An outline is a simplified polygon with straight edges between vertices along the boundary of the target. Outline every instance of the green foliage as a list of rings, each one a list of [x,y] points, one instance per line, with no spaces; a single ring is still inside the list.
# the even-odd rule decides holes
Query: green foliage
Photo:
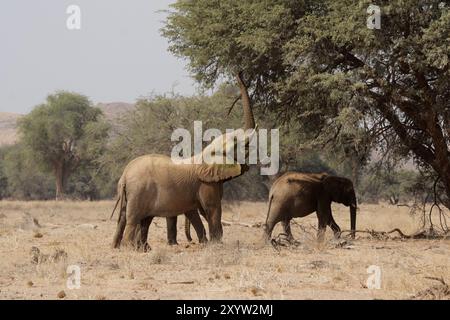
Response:
[[[0,166],[3,167],[3,173],[7,183],[7,187],[3,191],[3,196],[24,200],[46,200],[54,197],[55,189],[53,179],[47,174],[41,171],[36,165],[35,159],[31,151],[21,144],[8,147],[4,147],[1,149],[2,159]]]
[[[230,80],[237,71],[243,71],[255,105],[266,108],[278,114],[278,119],[298,123],[299,142],[307,146],[332,150],[336,158],[347,159],[352,165],[352,177],[356,178],[367,161],[374,146],[381,146],[385,152],[396,152],[403,156],[412,156],[436,174],[450,204],[450,138],[448,130],[450,118],[450,91],[449,46],[450,14],[449,5],[439,0],[382,0],[378,2],[382,13],[382,23],[380,31],[366,28],[367,10],[372,1],[335,0],[295,1],[266,0],[242,1],[179,0],[172,7],[162,34],[170,41],[170,50],[179,57],[188,59],[191,72],[204,86],[211,86],[222,78]]]
[[[400,170],[391,172],[383,171],[379,171],[375,173],[367,173],[362,180],[359,190],[359,199],[361,202],[374,203],[381,201],[385,201],[391,204],[403,204],[416,200],[414,199],[415,193],[415,186],[420,179],[420,175],[419,172],[407,170]]]
[[[79,94],[61,91],[47,97],[46,103],[38,106],[29,114],[19,120],[19,129],[22,143],[28,150],[32,156],[35,165],[46,173],[54,173],[56,180],[56,187],[57,195],[64,192],[71,175],[79,169],[84,172],[85,178],[93,173],[85,174],[89,171],[95,170],[95,160],[104,152],[108,135],[109,125],[101,119],[101,110],[92,106],[87,97]]]
[[[0,149],[0,199],[2,199],[8,196],[8,180],[5,171],[4,164],[4,160],[7,147],[6,149],[5,147]]]
[[[101,112],[99,108],[94,108],[86,97],[78,94],[61,91],[47,97],[46,103],[35,107],[32,112],[19,120],[19,130],[21,134],[22,142],[32,150],[37,161],[45,171],[50,171],[54,169],[52,164],[67,156],[67,153],[63,149],[67,147],[75,148],[74,155],[78,158],[83,159],[90,156],[94,148],[103,142],[99,140],[106,137],[106,125],[98,122]]]

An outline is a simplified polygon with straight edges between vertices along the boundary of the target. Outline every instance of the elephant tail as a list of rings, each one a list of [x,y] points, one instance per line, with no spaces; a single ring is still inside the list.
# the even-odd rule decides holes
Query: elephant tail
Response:
[[[189,219],[188,219],[186,215],[185,218],[185,234],[188,241],[188,242],[192,242],[192,236],[191,238],[190,228],[191,224]]]
[[[266,220],[266,226],[267,224],[267,220],[269,217],[271,210],[272,201],[274,197],[273,194],[271,194],[269,199],[268,208]]]
[[[125,184],[121,184],[118,190],[117,200],[113,210],[110,217],[111,220],[116,210],[119,203],[120,203],[119,210],[119,220],[120,218],[120,214],[123,210],[126,205],[126,195]]]

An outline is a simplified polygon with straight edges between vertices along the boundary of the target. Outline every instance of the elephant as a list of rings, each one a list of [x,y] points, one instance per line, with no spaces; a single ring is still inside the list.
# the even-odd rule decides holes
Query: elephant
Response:
[[[185,223],[184,228],[186,237],[189,243],[193,241],[191,236],[190,229],[191,224],[193,225],[200,243],[204,243],[207,242],[206,232],[199,216],[197,212],[193,211],[195,212],[191,212],[192,215],[185,215]],[[166,217],[167,227],[167,236],[169,245],[177,245],[177,217]],[[203,210],[199,209],[198,210],[205,219],[206,215]]]
[[[248,169],[248,165],[237,163],[237,142],[244,131],[244,149],[247,155],[250,142],[256,131],[256,127],[247,88],[242,79],[242,73],[238,73],[236,77],[240,89],[244,116],[244,128],[240,129],[222,135],[216,138],[198,154],[179,162],[175,162],[168,156],[157,154],[144,155],[132,160],[125,168],[117,186],[117,201],[112,216],[119,203],[119,216],[112,246],[117,249],[123,240],[124,244],[146,251],[150,248],[147,242],[149,226],[155,216],[170,218],[184,213],[193,220],[200,220],[197,210],[204,210],[209,229],[210,240],[214,242],[221,241],[223,234],[221,219],[222,212],[221,203],[224,182],[244,174]],[[230,153],[234,156],[232,163],[228,162]],[[198,227],[200,233],[204,232]]]
[[[331,208],[331,202],[336,202],[344,205],[350,207],[351,235],[354,240],[355,235],[357,203],[352,181],[347,178],[329,175],[325,173],[316,174],[295,172],[287,172],[278,178],[271,187],[269,194],[269,200],[267,217],[265,225],[265,239],[270,239],[274,226],[281,221],[285,233],[291,241],[294,239],[290,228],[290,219],[297,217],[304,217],[316,211],[318,219],[318,239],[322,242],[327,224],[333,230],[335,237],[339,238],[341,230],[333,218]]]

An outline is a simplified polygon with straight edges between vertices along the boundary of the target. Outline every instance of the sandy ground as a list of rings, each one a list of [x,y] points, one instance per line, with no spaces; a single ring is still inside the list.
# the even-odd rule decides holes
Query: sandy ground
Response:
[[[153,250],[147,253],[135,252],[129,249],[111,249],[110,245],[117,219],[108,220],[114,202],[26,202],[0,201],[0,299],[256,299],[408,299],[416,295],[426,298],[449,298],[445,288],[439,287],[439,282],[425,277],[438,277],[450,284],[450,240],[377,240],[362,234],[358,235],[356,240],[345,243],[333,241],[331,230],[327,230],[327,241],[319,246],[315,240],[316,215],[298,219],[292,227],[299,246],[281,247],[279,252],[262,241],[262,229],[238,225],[224,226],[223,244],[210,245],[188,244],[183,231],[183,218],[179,219],[178,246],[166,245],[166,219],[156,218],[150,228],[149,243]],[[389,230],[398,226],[405,232],[415,232],[420,222],[409,214],[407,208],[382,205],[362,205],[358,213],[358,229]],[[266,203],[224,203],[224,220],[250,224],[264,222],[266,213]],[[349,216],[347,208],[337,205],[333,207],[335,220],[344,230],[349,228]],[[381,289],[371,289],[366,286],[370,275],[367,270],[373,264],[381,271]],[[81,282],[79,289],[69,289],[76,282],[67,272],[67,266],[79,266]],[[279,225],[273,235],[281,232]]]

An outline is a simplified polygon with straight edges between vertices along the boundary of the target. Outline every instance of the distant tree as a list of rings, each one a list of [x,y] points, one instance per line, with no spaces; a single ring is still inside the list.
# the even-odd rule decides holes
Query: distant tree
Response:
[[[8,194],[8,184],[7,177],[5,171],[5,157],[8,147],[3,147],[1,148],[0,149],[0,199],[1,199],[5,198]]]
[[[394,151],[406,156],[413,156],[416,161],[435,173],[439,198],[450,209],[450,47],[447,42],[450,26],[450,8],[447,1],[435,0],[381,0],[376,3],[381,7],[382,19],[381,30],[366,28],[367,10],[372,1],[334,0],[258,0],[240,1],[180,0],[173,4],[162,33],[170,41],[170,50],[177,56],[188,59],[190,70],[198,81],[209,88],[221,79],[230,79],[238,72],[242,72],[252,101],[279,114],[279,119],[297,120],[300,125],[299,137],[308,144],[340,151],[355,163],[353,172],[357,176],[358,166],[365,162],[373,145],[384,147],[383,152]]]
[[[35,158],[30,149],[19,143],[18,144],[2,148],[2,153],[3,155],[1,164],[7,183],[5,187],[5,196],[15,199],[24,200],[46,200],[54,198],[55,191],[55,187],[51,177],[37,168]]]
[[[34,108],[31,113],[20,119],[19,126],[22,142],[32,153],[35,163],[45,172],[52,172],[56,180],[56,200],[64,197],[69,177],[81,166],[86,166],[98,156],[106,146],[106,139],[108,135],[108,125],[101,118],[101,110],[92,106],[87,97],[79,94],[61,91],[48,96],[45,103]]]

